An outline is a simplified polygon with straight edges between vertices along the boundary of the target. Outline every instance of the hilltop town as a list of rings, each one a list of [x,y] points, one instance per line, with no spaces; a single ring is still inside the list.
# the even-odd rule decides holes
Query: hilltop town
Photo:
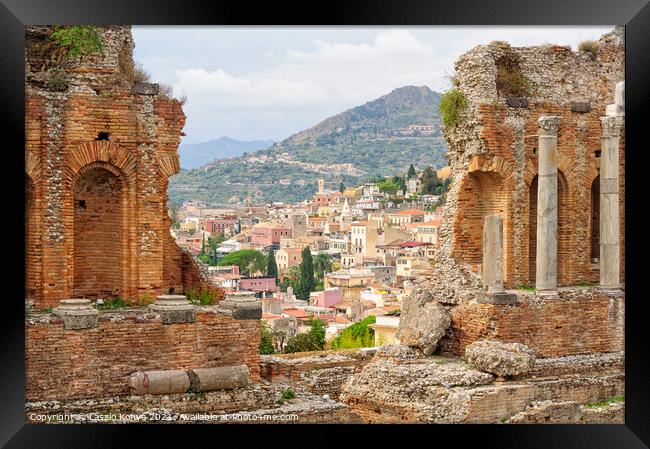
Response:
[[[337,336],[344,328],[369,316],[383,317],[373,325],[376,344],[397,342],[394,334],[398,325],[401,299],[413,281],[420,281],[432,276],[431,260],[435,254],[440,220],[439,208],[444,200],[444,193],[448,187],[449,168],[434,171],[430,167],[418,174],[414,171],[378,183],[368,182],[356,187],[326,189],[324,179],[318,180],[318,190],[312,199],[293,204],[275,203],[242,205],[228,209],[215,209],[199,202],[186,202],[174,213],[172,233],[178,245],[204,262],[211,282],[227,294],[233,291],[250,291],[260,298],[263,306],[262,320],[275,332],[287,337],[276,345],[278,351],[283,351],[287,338],[309,330],[308,321],[313,318],[319,318],[327,323],[326,334],[328,341]],[[315,269],[316,283],[311,291],[302,292],[302,298],[297,298],[294,290],[306,248],[320,270]],[[229,265],[228,261],[238,261],[252,254],[261,259],[274,258],[278,272],[268,273],[266,262],[257,269],[242,271],[242,263]]]

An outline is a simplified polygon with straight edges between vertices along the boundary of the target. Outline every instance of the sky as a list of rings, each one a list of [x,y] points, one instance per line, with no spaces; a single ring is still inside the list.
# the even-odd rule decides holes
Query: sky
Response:
[[[135,44],[134,59],[151,74],[153,81],[172,85],[176,95],[186,95],[187,101],[183,108],[187,118],[182,143],[199,143],[225,136],[241,140],[270,139],[279,141],[330,116],[375,99],[396,88],[408,85],[425,86],[442,93],[451,87],[445,76],[453,73],[454,60],[475,46],[497,40],[506,41],[515,46],[540,45],[548,43],[571,46],[575,50],[582,40],[596,40],[614,26],[566,27],[462,27],[458,26],[402,27],[291,27],[269,26],[133,26]]]

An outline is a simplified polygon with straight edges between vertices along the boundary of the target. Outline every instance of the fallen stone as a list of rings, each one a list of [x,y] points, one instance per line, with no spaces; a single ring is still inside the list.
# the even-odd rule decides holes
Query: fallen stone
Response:
[[[153,371],[137,372],[131,375],[129,379],[129,383],[133,393],[137,395],[141,395],[150,394],[155,395],[159,394],[180,393],[186,392],[190,386],[190,380],[187,373],[181,370],[157,370]]]
[[[229,389],[240,388],[248,386],[250,372],[248,366],[243,365],[238,365],[210,368],[200,368],[189,370],[188,373],[190,381],[190,391],[201,392]]]
[[[396,336],[402,344],[413,347],[420,348],[425,355],[429,355],[435,352],[440,340],[445,334],[451,323],[451,318],[449,313],[444,306],[435,301],[431,301],[419,306],[417,302],[420,296],[416,294],[409,296],[403,300],[400,324]]]
[[[481,340],[468,345],[465,350],[465,355],[468,362],[479,370],[501,376],[509,376],[526,374],[534,367],[535,361],[535,356],[533,351],[526,346],[520,343],[505,343],[495,340]]]

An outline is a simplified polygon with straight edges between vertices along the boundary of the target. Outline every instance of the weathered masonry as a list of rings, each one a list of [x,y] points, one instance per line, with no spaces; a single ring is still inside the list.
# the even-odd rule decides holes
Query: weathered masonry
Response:
[[[455,261],[476,268],[483,263],[482,242],[483,221],[487,215],[498,214],[504,219],[504,281],[506,288],[536,284],[539,291],[552,291],[557,287],[599,282],[601,253],[600,227],[602,151],[601,140],[605,134],[600,118],[606,116],[606,106],[615,100],[615,85],[624,79],[624,46],[620,34],[614,33],[600,38],[596,52],[574,52],[565,47],[549,45],[536,47],[515,48],[500,42],[474,48],[459,58],[456,64],[457,87],[467,100],[468,108],[460,114],[458,126],[444,129],[450,148],[448,156],[454,177],[451,192],[449,242]],[[623,245],[624,138],[621,134],[616,158],[620,225],[616,231],[620,261],[624,260]],[[510,93],[513,84],[528,86],[528,92]],[[618,274],[622,283],[624,271],[622,266]],[[539,244],[544,244],[542,255],[538,251]],[[545,193],[544,198],[538,198],[538,190]],[[607,180],[608,190],[613,189],[612,183]],[[546,239],[557,233],[557,239]],[[550,214],[550,206],[558,211]],[[538,224],[539,217],[546,221]]]
[[[180,102],[161,93],[157,84],[134,82],[133,41],[129,27],[113,26],[98,28],[104,51],[75,59],[66,59],[55,42],[48,38],[53,27],[26,27],[26,136],[25,159],[26,227],[26,297],[39,307],[56,306],[62,298],[120,297],[134,302],[146,297],[152,298],[171,289],[181,292],[182,287],[197,278],[196,269],[176,245],[168,230],[170,226],[166,203],[168,177],[180,171],[177,150],[185,120]]]

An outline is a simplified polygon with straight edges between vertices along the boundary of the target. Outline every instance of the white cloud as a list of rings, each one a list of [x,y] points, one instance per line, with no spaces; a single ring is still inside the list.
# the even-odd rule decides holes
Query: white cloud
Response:
[[[328,27],[315,29],[259,28],[220,29],[201,28],[193,38],[192,29],[178,30],[178,39],[168,38],[173,43],[167,48],[159,48],[153,34],[175,33],[174,28],[137,31],[146,47],[135,46],[144,52],[145,68],[153,72],[154,78],[173,84],[175,92],[187,95],[188,101],[184,109],[188,118],[185,130],[189,141],[202,141],[226,135],[243,139],[269,138],[280,139],[308,127],[329,116],[386,94],[395,88],[407,85],[426,85],[435,90],[441,91],[449,87],[444,74],[452,72],[455,59],[475,45],[497,39],[510,41],[514,45],[528,45],[549,42],[576,45],[580,39],[597,38],[607,28],[509,27],[434,27],[378,28]]]

